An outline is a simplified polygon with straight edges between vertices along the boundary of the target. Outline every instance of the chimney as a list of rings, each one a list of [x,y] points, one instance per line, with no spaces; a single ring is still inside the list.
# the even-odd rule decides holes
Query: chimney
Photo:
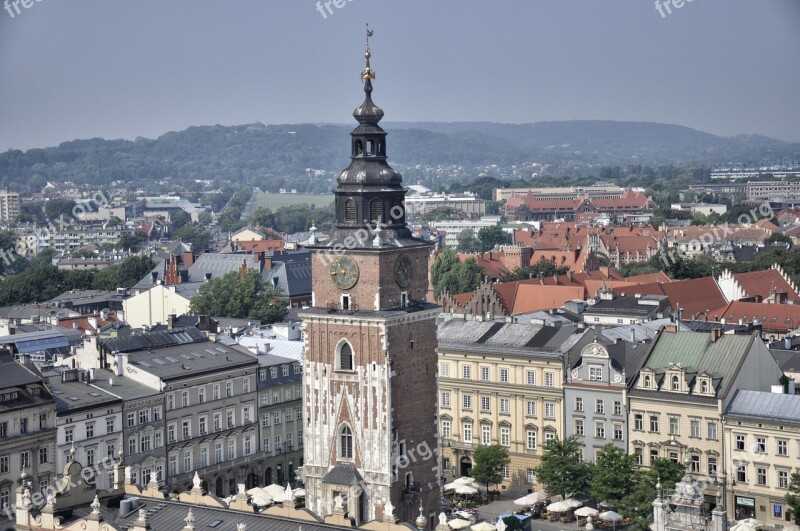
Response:
[[[174,329],[174,325],[176,318],[176,314],[169,314],[167,319],[167,323],[168,329],[170,331]]]
[[[8,328],[8,334],[11,335],[15,335],[16,331],[16,330],[15,326],[9,325]]]
[[[123,358],[122,354],[118,353],[116,354],[115,355],[115,375],[119,377],[123,376],[123,371],[122,367],[123,363]]]
[[[184,251],[183,254],[182,258],[183,264],[186,268],[188,268],[192,266],[194,262],[194,254],[190,251]]]
[[[718,328],[715,328],[711,330],[710,335],[711,342],[715,342],[719,339],[722,334],[722,329]]]
[[[631,343],[635,343],[636,341],[635,330],[632,326],[630,330],[630,335],[629,340]]]

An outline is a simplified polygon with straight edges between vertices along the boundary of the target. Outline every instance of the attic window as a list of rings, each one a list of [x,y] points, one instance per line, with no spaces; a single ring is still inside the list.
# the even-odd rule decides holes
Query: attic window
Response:
[[[672,390],[675,391],[679,391],[680,389],[680,382],[679,378],[677,375],[673,376],[671,380],[672,382]]]

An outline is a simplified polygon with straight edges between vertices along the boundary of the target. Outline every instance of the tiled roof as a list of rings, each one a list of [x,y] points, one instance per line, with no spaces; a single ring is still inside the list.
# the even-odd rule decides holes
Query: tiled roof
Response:
[[[763,299],[768,298],[771,294],[771,290],[774,289],[778,292],[787,292],[789,300],[800,303],[800,296],[785,279],[777,269],[769,269],[743,273],[733,273],[733,277],[750,297],[759,296]]]
[[[715,280],[709,277],[676,281],[668,283],[662,283],[658,282],[613,288],[614,293],[639,294],[667,295],[671,306],[677,312],[678,308],[682,308],[684,316],[688,318],[703,312],[707,312],[725,305],[726,301]]]
[[[709,313],[708,319],[719,320],[724,319],[728,322],[737,322],[741,319],[743,323],[758,321],[762,326],[763,331],[784,333],[790,330],[800,327],[800,306],[785,304],[770,304],[751,302],[734,301]]]

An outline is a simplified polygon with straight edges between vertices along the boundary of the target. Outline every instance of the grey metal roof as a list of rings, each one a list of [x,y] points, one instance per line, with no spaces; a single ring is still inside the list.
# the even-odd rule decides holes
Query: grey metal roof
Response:
[[[453,319],[438,325],[438,340],[440,348],[446,346],[458,348],[477,348],[490,352],[540,353],[546,355],[559,356],[575,344],[583,335],[585,331],[574,327],[544,327],[539,325],[490,321],[469,321],[458,319]]]
[[[91,386],[102,390],[114,396],[122,398],[124,400],[134,400],[150,396],[156,396],[160,395],[160,391],[146,386],[130,378],[122,376],[117,376],[111,371],[103,369],[95,369],[94,376]]]
[[[5,336],[0,337],[0,344],[6,345],[10,344],[14,344],[18,352],[23,353],[40,352],[50,349],[65,348],[82,342],[82,332],[76,330],[60,329],[24,333]]]
[[[225,369],[231,369],[249,365],[258,366],[255,356],[240,347],[224,345],[207,340],[202,342],[191,343],[156,349],[128,353],[128,363],[143,371],[154,375],[165,381],[177,379],[183,377],[196,376],[200,373]]]
[[[337,464],[323,477],[322,482],[325,483],[340,485],[356,485],[362,479],[355,466],[351,464]]]
[[[62,377],[59,370],[59,374],[47,374],[48,378],[46,384],[56,401],[56,409],[58,413],[88,408],[101,405],[108,405],[121,401],[118,397],[112,396],[103,390],[92,387],[84,382],[74,380],[70,381],[62,382]]]
[[[109,352],[114,353],[135,352],[146,348],[155,349],[207,340],[205,334],[201,331],[194,327],[175,329],[168,331],[146,333],[110,339],[102,342],[102,346]]]
[[[727,408],[726,415],[730,415],[782,422],[793,422],[800,423],[800,395],[791,395],[738,389]]]
[[[775,349],[769,349],[773,357],[779,365],[782,371],[796,372],[800,370],[800,351],[783,350]]]
[[[0,390],[22,386],[41,382],[40,377],[30,371],[21,364],[14,361],[9,355],[0,356]]]

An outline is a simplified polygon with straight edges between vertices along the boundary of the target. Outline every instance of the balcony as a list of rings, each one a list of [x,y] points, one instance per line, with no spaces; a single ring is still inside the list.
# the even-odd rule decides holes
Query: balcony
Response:
[[[461,442],[453,439],[443,439],[444,446],[449,447],[455,450],[473,450],[478,446],[470,442],[468,443]]]

